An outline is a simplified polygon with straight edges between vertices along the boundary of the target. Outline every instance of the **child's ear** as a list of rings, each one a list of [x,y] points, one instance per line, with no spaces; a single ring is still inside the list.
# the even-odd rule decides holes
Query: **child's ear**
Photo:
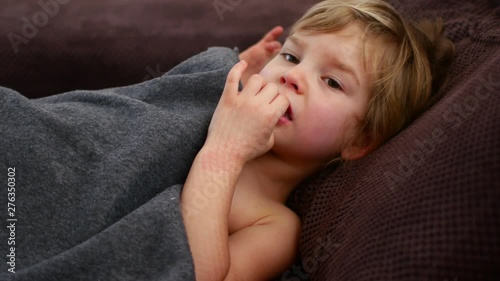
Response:
[[[374,139],[370,137],[366,137],[364,140],[358,143],[354,143],[354,141],[352,144],[347,146],[342,150],[341,155],[342,159],[347,160],[356,160],[361,158],[365,156],[375,150],[380,144],[379,142]]]

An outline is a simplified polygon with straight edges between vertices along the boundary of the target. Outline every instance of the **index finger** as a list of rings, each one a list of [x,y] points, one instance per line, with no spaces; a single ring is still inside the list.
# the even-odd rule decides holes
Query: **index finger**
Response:
[[[241,61],[234,65],[232,69],[229,71],[226,82],[225,87],[225,91],[230,90],[238,91],[239,83],[243,73],[245,70],[247,66],[247,62],[245,60],[241,60]]]

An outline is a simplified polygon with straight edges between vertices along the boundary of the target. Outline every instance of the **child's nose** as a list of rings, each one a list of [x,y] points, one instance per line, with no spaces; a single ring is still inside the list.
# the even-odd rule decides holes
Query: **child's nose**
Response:
[[[294,87],[293,88],[297,94],[302,94],[303,90],[303,88],[301,84],[298,80],[294,75],[290,75],[290,73],[284,73],[280,78],[280,84],[284,84],[290,87]]]

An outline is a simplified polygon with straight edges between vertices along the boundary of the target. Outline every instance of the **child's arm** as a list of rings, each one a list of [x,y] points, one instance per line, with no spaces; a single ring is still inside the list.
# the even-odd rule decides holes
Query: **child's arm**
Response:
[[[245,60],[248,64],[247,70],[243,74],[241,78],[242,85],[245,85],[248,79],[254,74],[259,74],[262,69],[271,59],[275,57],[280,50],[282,46],[278,39],[282,34],[284,30],[282,26],[276,26],[264,35],[264,37],[258,42],[242,52],[239,56],[241,60]]]
[[[243,165],[243,160],[224,154],[223,150],[203,147],[196,157],[191,168],[183,189],[181,197],[182,213],[195,268],[196,280],[224,280],[230,265],[230,259],[228,235],[228,216],[235,186]]]
[[[242,61],[234,66],[229,73],[225,88],[211,122],[208,133],[206,142],[194,161],[184,186],[181,199],[183,218],[194,262],[197,280],[229,280],[228,272],[232,272],[233,276],[242,274],[238,270],[245,270],[242,265],[244,258],[241,246],[234,251],[230,249],[228,233],[228,218],[235,186],[245,163],[250,160],[268,151],[274,143],[273,130],[278,120],[285,112],[289,104],[288,100],[284,96],[277,94],[277,86],[271,83],[267,83],[260,76],[250,79],[240,94],[238,90],[238,84],[246,67],[246,62]],[[261,227],[265,231],[255,232],[257,228],[239,235],[244,239],[251,240],[255,245],[265,234],[276,233],[277,229]],[[251,257],[258,258],[259,252],[247,253]],[[238,267],[231,270],[233,260]],[[231,245],[241,245],[241,242],[235,242]],[[263,252],[262,256],[270,253]],[[249,262],[255,263],[255,259]]]

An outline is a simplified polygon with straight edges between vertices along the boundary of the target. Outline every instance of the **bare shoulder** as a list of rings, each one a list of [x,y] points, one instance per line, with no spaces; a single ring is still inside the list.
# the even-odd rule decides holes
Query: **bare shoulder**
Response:
[[[230,246],[231,264],[227,278],[224,280],[267,280],[286,270],[293,262],[297,253],[301,226],[300,218],[292,211],[284,206],[274,205],[270,207],[268,215],[259,220],[252,225],[244,228],[236,232],[229,237]]]
[[[301,221],[298,215],[294,212],[285,206],[280,204],[272,204],[269,208],[269,213],[267,216],[256,222],[256,224],[267,224],[271,223],[277,225],[281,227],[285,226],[289,229],[296,228],[300,231]]]
[[[257,225],[270,224],[279,224],[289,229],[300,227],[300,219],[294,212],[281,203],[264,198],[253,193],[247,192],[245,189],[235,190],[228,221],[228,230],[230,235],[244,228]]]
[[[275,204],[277,205],[270,208],[271,212],[266,216],[256,222],[253,226],[267,226],[268,230],[266,231],[279,235],[283,242],[293,243],[294,242],[298,243],[299,238],[302,224],[300,219],[298,215],[294,212],[285,206],[280,204]]]

